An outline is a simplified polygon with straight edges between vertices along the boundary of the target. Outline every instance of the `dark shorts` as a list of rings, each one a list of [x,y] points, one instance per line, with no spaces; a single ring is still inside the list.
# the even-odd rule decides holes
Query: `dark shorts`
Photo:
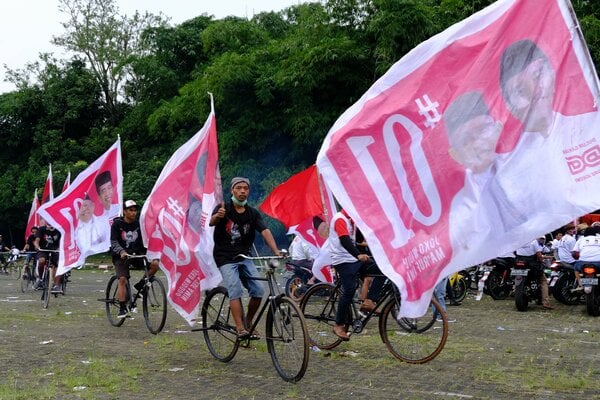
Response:
[[[50,262],[50,266],[55,268],[57,266],[59,259],[59,253],[57,252],[51,252],[39,251],[37,254],[37,258],[43,257],[48,261]]]
[[[144,264],[143,259],[129,259],[113,258],[113,263],[115,267],[115,273],[118,278],[123,276],[129,279],[130,275],[129,273],[130,269],[139,270],[144,270]]]

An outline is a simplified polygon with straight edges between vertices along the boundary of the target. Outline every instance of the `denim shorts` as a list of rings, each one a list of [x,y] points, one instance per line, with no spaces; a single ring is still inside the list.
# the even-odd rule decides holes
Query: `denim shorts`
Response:
[[[246,279],[248,277],[260,277],[260,274],[251,260],[244,260],[239,262],[223,265],[219,268],[223,278],[222,285],[227,289],[229,298],[230,300],[242,298],[243,292],[242,286],[247,289],[250,297],[261,298],[263,297],[264,291],[261,281]]]

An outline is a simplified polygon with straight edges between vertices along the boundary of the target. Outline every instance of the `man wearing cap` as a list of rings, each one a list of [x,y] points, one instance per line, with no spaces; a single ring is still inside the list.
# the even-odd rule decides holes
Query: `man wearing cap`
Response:
[[[214,226],[214,246],[213,255],[223,277],[223,285],[227,288],[230,301],[230,306],[238,334],[241,338],[248,335],[247,327],[251,326],[254,316],[260,305],[263,295],[263,288],[258,281],[245,279],[245,277],[259,276],[257,269],[251,261],[238,257],[239,254],[250,255],[251,246],[253,245],[256,230],[261,234],[265,242],[278,257],[280,254],[272,234],[264,223],[258,210],[247,205],[250,188],[250,182],[248,178],[242,177],[234,177],[231,182],[231,201],[221,204],[215,208],[210,220],[210,226]],[[242,285],[247,289],[250,297],[245,324],[243,318],[243,309],[241,298],[243,293]]]
[[[147,249],[143,245],[139,220],[137,218],[138,204],[132,200],[127,200],[124,204],[124,216],[115,218],[111,227],[110,244],[113,264],[115,267],[115,273],[118,278],[118,289],[117,293],[120,304],[120,309],[117,318],[125,318],[129,315],[126,306],[127,281],[130,277],[129,270],[132,264],[137,267],[142,267],[134,264],[142,261],[138,259],[128,259],[127,255],[139,255],[146,254]],[[158,269],[159,263],[157,259],[150,261],[149,270],[149,276],[154,276]],[[138,290],[143,289],[144,278],[133,286]]]

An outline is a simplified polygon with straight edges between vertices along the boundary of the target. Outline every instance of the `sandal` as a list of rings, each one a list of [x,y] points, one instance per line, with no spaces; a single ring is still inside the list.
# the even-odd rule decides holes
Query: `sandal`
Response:
[[[250,333],[245,329],[243,329],[238,331],[237,332],[237,338],[238,340],[243,339],[247,339],[250,337]]]
[[[261,338],[260,333],[256,330],[255,330],[250,334],[249,339],[252,340],[259,340]]]

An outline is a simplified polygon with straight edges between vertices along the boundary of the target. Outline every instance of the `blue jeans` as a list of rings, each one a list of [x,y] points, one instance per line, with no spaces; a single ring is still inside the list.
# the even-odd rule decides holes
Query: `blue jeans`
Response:
[[[243,296],[243,286],[247,289],[250,297],[259,298],[263,298],[264,290],[260,282],[255,280],[247,279],[249,277],[260,277],[260,275],[254,264],[251,260],[244,260],[239,262],[229,264],[225,264],[219,267],[223,280],[222,284],[227,289],[229,298],[230,300],[239,299]]]
[[[446,287],[448,279],[447,277],[446,277],[435,286],[434,291],[434,295],[440,304],[441,307],[446,313],[447,309],[445,303],[446,291]],[[437,311],[437,310],[432,307],[432,309],[434,313],[434,317],[436,318],[441,317]]]
[[[574,267],[575,271],[582,272],[583,266],[587,264],[588,265],[593,265],[597,267],[600,267],[600,261],[583,261],[577,260],[576,262],[575,260]]]

